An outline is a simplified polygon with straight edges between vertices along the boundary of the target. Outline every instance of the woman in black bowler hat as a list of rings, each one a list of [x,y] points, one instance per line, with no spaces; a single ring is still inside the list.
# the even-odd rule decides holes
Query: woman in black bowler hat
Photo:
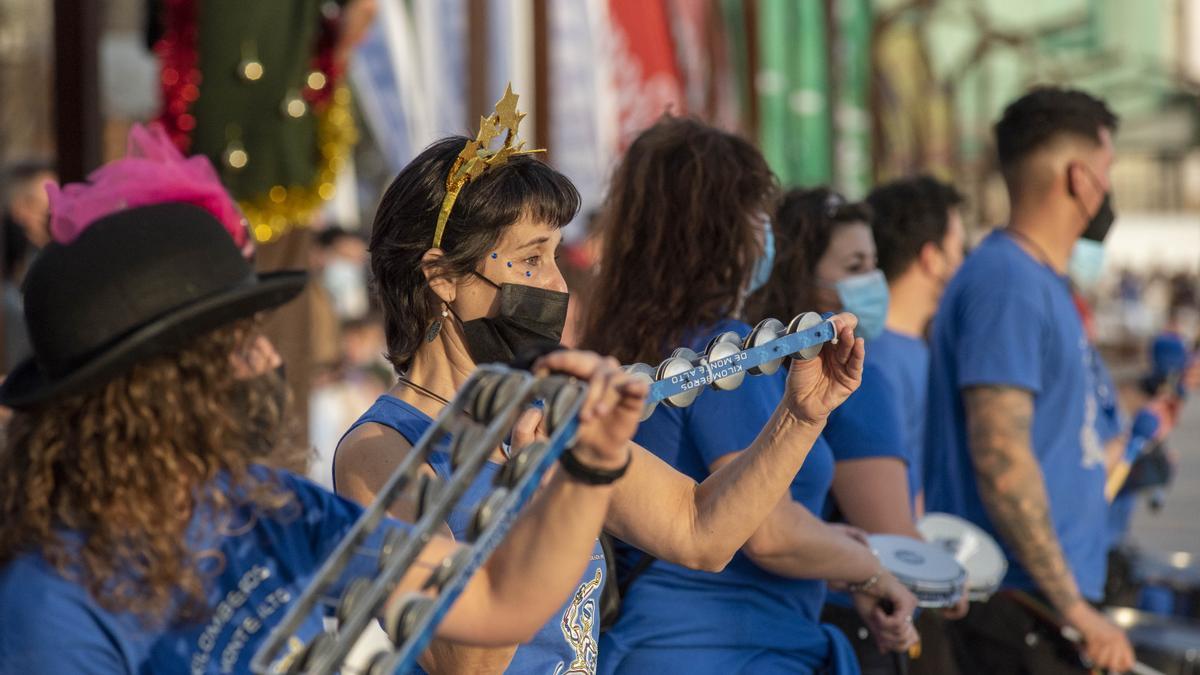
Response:
[[[150,183],[127,180],[144,157],[105,167],[90,186],[69,186],[57,201],[56,241],[46,247],[28,273],[24,304],[34,352],[0,387],[0,404],[16,408],[0,466],[0,673],[86,673],[245,672],[256,649],[363,509],[273,465],[282,415],[281,379],[271,369],[271,350],[260,337],[254,316],[295,297],[307,279],[302,271],[256,275],[216,214],[237,211],[219,187],[216,211],[183,202],[147,203],[177,165],[167,161]],[[475,575],[438,630],[448,638],[485,645],[527,640],[573,588],[608,506],[612,487],[589,485],[561,475],[551,479],[484,567]],[[626,381],[593,355],[566,351],[545,360],[546,366],[592,381],[575,452],[597,461],[619,461],[638,420],[645,388]],[[397,592],[419,589],[432,567],[455,549],[452,540],[438,537],[420,554],[424,565],[404,578]],[[308,617],[298,633],[307,641],[323,629],[319,612]],[[107,195],[113,178],[119,178],[125,193]],[[405,524],[391,521],[378,536]],[[344,581],[360,572],[353,564]]]

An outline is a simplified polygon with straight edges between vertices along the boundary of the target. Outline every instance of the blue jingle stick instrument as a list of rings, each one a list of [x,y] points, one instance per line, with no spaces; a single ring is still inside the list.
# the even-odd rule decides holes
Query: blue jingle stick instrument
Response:
[[[376,654],[364,672],[373,675],[409,671],[434,634],[434,630],[473,573],[502,541],[519,511],[539,485],[541,477],[573,440],[585,391],[584,384],[560,374],[542,377],[496,365],[480,366],[409,453],[272,632],[255,655],[250,665],[254,673],[336,673],[365,628],[379,617],[396,647]],[[459,549],[439,563],[420,592],[392,599],[396,585],[415,564],[422,550],[437,533],[484,466],[491,452],[502,444],[519,415],[536,400],[543,400],[549,437],[520,449],[496,475],[494,490],[476,506],[471,534]],[[335,610],[337,627],[319,634],[292,657],[285,658],[307,617],[321,607]],[[419,472],[431,452],[447,439],[453,470],[447,482]],[[346,584],[340,598],[326,593],[359,557],[377,560],[374,576],[362,576]],[[388,509],[402,496],[415,504],[416,522],[410,527],[398,527],[384,520]],[[389,528],[377,550],[363,544],[381,528]]]
[[[722,390],[732,390],[741,385],[747,372],[752,375],[771,374],[777,371],[787,358],[813,359],[820,352],[824,343],[837,341],[837,328],[830,316],[808,311],[795,317],[787,327],[774,318],[763,319],[744,339],[731,331],[717,336],[711,340],[702,356],[687,348],[678,348],[656,368],[640,363],[625,367],[628,372],[652,383],[642,419],[647,419],[660,402],[677,409],[691,405],[706,387]]]

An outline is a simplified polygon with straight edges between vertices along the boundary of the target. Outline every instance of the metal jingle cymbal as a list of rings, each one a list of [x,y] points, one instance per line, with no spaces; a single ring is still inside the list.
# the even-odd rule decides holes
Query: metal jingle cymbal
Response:
[[[786,329],[789,335],[794,334],[818,325],[824,321],[818,312],[805,312],[795,316]],[[803,360],[810,360],[816,357],[820,353],[823,346],[822,344],[816,344],[801,350],[793,355],[796,358]]]
[[[694,361],[680,356],[671,356],[662,362],[656,371],[656,380],[661,381],[668,380],[678,375],[688,372],[696,367]],[[692,404],[704,389],[700,386],[696,386],[667,398],[663,402],[672,408],[684,408]],[[689,350],[685,350],[690,353],[695,354]],[[682,350],[676,350],[677,354]]]
[[[565,424],[569,421],[568,414],[574,405],[586,392],[578,382],[563,377],[562,382],[556,387],[552,395],[548,397],[545,403],[546,424],[548,433],[552,435]]]
[[[361,576],[350,583],[342,594],[336,609],[336,617],[340,624],[345,625],[353,614],[371,586],[371,579]]]
[[[656,380],[656,372],[654,368],[644,363],[636,363],[623,367],[624,371],[634,377],[639,379],[643,379],[648,385],[652,385]],[[642,413],[641,421],[647,420],[653,413],[657,406],[656,402],[647,400]]]
[[[496,521],[500,514],[500,508],[509,493],[508,488],[498,487],[482,501],[476,509],[468,531],[468,540],[474,541],[490,526]]]
[[[717,336],[710,342],[706,351],[706,358],[709,365],[742,352],[741,339],[735,332],[729,331]],[[735,364],[731,364],[719,372],[713,369],[713,382],[709,385],[716,390],[729,391],[738,388],[745,379],[746,371]]]
[[[773,318],[768,318],[759,322],[746,337],[743,343],[743,348],[747,350],[764,345],[785,335],[786,328],[780,320]],[[747,371],[754,375],[770,375],[777,371],[783,363],[783,359],[776,359],[751,368]]]
[[[417,593],[410,593],[388,606],[384,613],[384,628],[396,646],[401,646],[414,631],[425,615],[433,606],[434,598]]]

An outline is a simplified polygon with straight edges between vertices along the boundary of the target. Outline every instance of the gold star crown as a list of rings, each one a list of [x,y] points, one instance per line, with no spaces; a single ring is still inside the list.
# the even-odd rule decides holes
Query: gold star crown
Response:
[[[446,180],[446,193],[440,210],[432,243],[432,247],[440,247],[443,234],[451,211],[460,192],[469,181],[480,176],[490,169],[502,165],[512,156],[544,152],[544,149],[524,149],[525,142],[517,139],[519,124],[526,115],[516,110],[518,96],[513,93],[509,82],[503,96],[495,106],[495,111],[491,116],[481,117],[479,130],[475,139],[467,142],[452,166]],[[504,136],[503,144],[496,150],[490,150],[491,142],[503,132]]]

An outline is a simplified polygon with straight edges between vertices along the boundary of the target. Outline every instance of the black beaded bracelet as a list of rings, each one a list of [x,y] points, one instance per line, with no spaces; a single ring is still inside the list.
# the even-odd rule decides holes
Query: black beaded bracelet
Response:
[[[587,466],[576,457],[572,449],[567,449],[559,457],[559,462],[570,476],[588,485],[608,485],[619,479],[627,472],[632,460],[632,451],[624,465],[616,469],[599,469]]]

